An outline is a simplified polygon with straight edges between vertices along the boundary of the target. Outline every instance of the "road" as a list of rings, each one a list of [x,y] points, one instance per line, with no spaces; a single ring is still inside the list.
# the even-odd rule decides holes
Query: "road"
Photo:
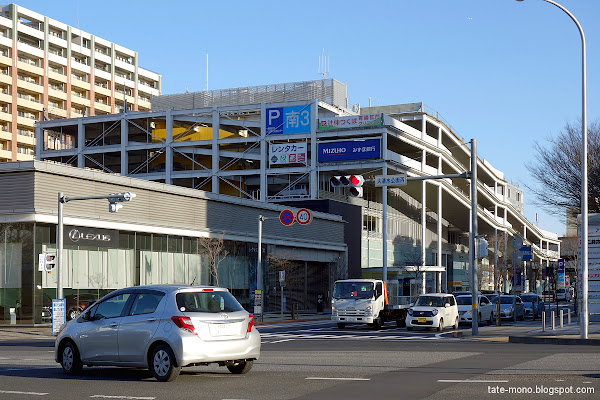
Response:
[[[260,325],[263,338],[262,356],[248,375],[231,375],[226,369],[215,366],[186,368],[174,383],[158,383],[144,370],[109,368],[85,368],[81,375],[67,378],[53,359],[52,341],[43,339],[0,342],[0,399],[146,399],[312,399],[420,399],[509,398],[520,399],[551,398],[550,390],[592,388],[595,394],[560,395],[561,399],[596,399],[600,390],[600,348],[589,346],[527,345],[454,338],[452,329],[441,334],[431,331],[408,331],[390,325],[379,331],[356,325],[339,331],[329,320]],[[513,390],[518,394],[494,393]],[[544,394],[536,395],[536,390],[547,390]],[[517,324],[533,324],[527,321]]]

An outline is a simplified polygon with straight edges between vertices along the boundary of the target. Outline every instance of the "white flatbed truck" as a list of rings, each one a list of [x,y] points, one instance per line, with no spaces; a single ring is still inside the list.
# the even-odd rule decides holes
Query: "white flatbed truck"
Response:
[[[332,320],[337,323],[338,328],[343,329],[348,324],[370,324],[373,328],[378,329],[386,322],[394,320],[397,326],[404,326],[409,305],[389,304],[387,289],[387,285],[384,281],[375,279],[347,279],[335,281],[332,299]]]

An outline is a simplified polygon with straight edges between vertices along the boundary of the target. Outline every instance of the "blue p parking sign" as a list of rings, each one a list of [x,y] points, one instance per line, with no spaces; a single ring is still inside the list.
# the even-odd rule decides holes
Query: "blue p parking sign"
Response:
[[[308,104],[303,106],[296,106],[273,108],[266,108],[266,135],[277,134],[309,133],[311,132],[311,105]]]

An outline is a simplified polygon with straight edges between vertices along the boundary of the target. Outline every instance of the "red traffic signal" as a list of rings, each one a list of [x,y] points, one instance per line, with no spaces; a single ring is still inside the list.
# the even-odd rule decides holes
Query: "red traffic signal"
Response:
[[[364,179],[362,175],[347,175],[343,176],[334,176],[330,178],[330,182],[332,187],[349,187],[349,195],[352,197],[362,197],[363,191],[362,186],[364,183]]]

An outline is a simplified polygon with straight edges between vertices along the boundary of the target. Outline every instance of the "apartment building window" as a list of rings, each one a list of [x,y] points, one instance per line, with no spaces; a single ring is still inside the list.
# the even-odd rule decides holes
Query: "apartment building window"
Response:
[[[133,58],[129,56],[124,55],[119,53],[116,53],[115,57],[116,59],[129,64],[133,64]]]
[[[17,130],[17,134],[23,136],[31,137],[35,137],[35,135],[33,131],[25,129],[20,128],[18,129]]]
[[[0,68],[0,74],[5,75],[11,76],[9,67],[4,67],[6,68]]]
[[[144,95],[139,95],[138,97],[141,101],[150,102],[150,97],[148,97]]]
[[[87,99],[87,92],[81,92],[73,90],[72,93],[74,95],[81,98]]]
[[[516,193],[516,198],[519,203],[521,200],[521,193],[519,192]]]
[[[115,75],[122,78],[131,80],[131,73],[119,69],[115,69]]]
[[[40,42],[41,41],[32,37],[20,34],[19,33],[18,42],[37,48],[41,48]]]
[[[40,60],[38,59],[33,59],[25,57],[19,56],[18,59],[18,61],[23,63],[38,67],[40,66]]]
[[[10,105],[5,103],[0,103],[0,112],[9,113],[10,113]]]
[[[81,64],[88,65],[88,57],[85,56],[80,54],[72,53],[72,60]]]
[[[17,152],[22,154],[33,155],[33,149],[26,147],[17,146]]]
[[[36,114],[30,112],[18,110],[17,113],[17,115],[24,118],[34,119],[39,119],[37,113],[34,113]]]
[[[38,79],[36,79],[30,76],[18,74],[18,79],[26,82],[38,85],[40,85]]]
[[[24,17],[19,16],[18,22],[22,24],[37,30],[42,30],[42,23],[41,23],[37,21],[30,20]]]
[[[107,105],[108,105],[108,98],[104,97],[95,97],[95,102],[100,104]]]
[[[107,48],[103,46],[96,44],[95,48],[95,52],[108,56],[110,56],[110,49]]]
[[[155,88],[155,86],[154,82],[150,82],[145,80],[141,80],[140,78],[139,82],[141,85],[153,88]]]
[[[109,89],[109,86],[108,81],[105,81],[97,79],[95,81],[95,86],[97,86],[105,89]]]
[[[64,53],[66,49],[61,48],[57,46],[51,45],[50,45],[48,49],[49,53],[54,54],[61,57],[64,57]]]
[[[12,94],[10,92],[10,90],[8,86],[3,86],[1,87],[0,88],[0,93],[8,95]]]
[[[72,73],[71,76],[74,79],[85,82],[88,82],[88,78],[87,75],[82,75],[74,73]]]
[[[63,105],[63,101],[61,101],[49,100],[49,107],[51,107],[59,109],[64,109]]]
[[[9,124],[8,123],[6,124],[0,125],[0,129],[1,131],[10,132]]]
[[[4,29],[0,29],[0,36],[6,37],[10,37],[10,30],[7,28],[2,28]]]
[[[64,66],[60,65],[50,64],[49,66],[49,70],[54,73],[62,75],[65,75],[64,70]]]
[[[52,89],[59,91],[64,91],[64,84],[61,82],[50,81],[49,83],[49,87]]]
[[[49,30],[49,34],[55,37],[62,39],[64,39],[65,33],[64,35],[64,31],[51,28]]]
[[[38,97],[25,93],[18,92],[17,95],[17,97],[22,99],[30,101],[39,103],[40,101]]]
[[[92,48],[91,47],[91,41],[89,39],[85,39],[85,37],[82,42],[82,46],[88,49]]]

